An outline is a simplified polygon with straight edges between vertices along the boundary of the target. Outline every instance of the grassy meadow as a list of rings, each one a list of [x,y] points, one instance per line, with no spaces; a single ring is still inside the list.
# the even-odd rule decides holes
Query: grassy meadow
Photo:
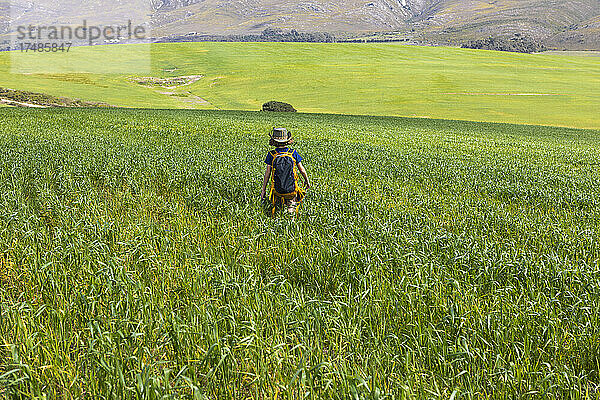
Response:
[[[405,116],[589,128],[600,129],[600,91],[600,66],[596,57],[549,54],[523,54],[437,47],[419,47],[390,43],[368,44],[238,43],[177,43],[171,44],[101,46],[72,48],[69,54],[0,53],[0,86],[107,103],[123,107],[257,110],[268,100],[287,101],[303,112]],[[202,79],[188,85],[174,88],[148,87],[135,82],[134,77],[167,78],[202,74]]]
[[[404,118],[175,110],[27,110],[2,108],[0,118],[0,398],[186,399],[248,398],[421,399],[590,399],[600,397],[600,227],[599,188],[600,131]],[[313,185],[298,217],[267,217],[258,198],[267,147],[267,133],[273,125],[285,125],[293,131]]]

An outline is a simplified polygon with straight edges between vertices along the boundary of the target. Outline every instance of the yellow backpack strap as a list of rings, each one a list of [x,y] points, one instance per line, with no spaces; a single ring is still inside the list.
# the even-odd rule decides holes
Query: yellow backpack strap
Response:
[[[272,159],[271,166],[272,167],[271,174],[271,188],[270,197],[272,200],[273,203],[274,201],[273,197],[274,195],[274,172],[275,174],[274,163],[275,159],[278,155],[277,151],[275,150],[273,150],[269,153],[272,155]]]

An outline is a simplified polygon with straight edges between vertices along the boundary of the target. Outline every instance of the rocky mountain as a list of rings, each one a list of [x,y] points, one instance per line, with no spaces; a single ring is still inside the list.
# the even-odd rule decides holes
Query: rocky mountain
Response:
[[[299,31],[346,32],[399,29],[407,26],[406,21],[415,15],[417,4],[424,0],[416,0],[415,5],[409,0],[336,0],[314,1],[282,0],[235,0],[231,1],[215,0],[193,1],[190,5],[182,7],[173,7],[173,3],[177,3],[182,0],[161,0],[162,5],[155,16],[155,30],[160,34],[191,31],[215,34],[257,33],[267,28],[294,29]]]
[[[459,0],[443,0],[436,2],[424,10],[423,14],[413,20],[431,34],[445,35],[449,37],[456,36],[461,38],[476,39],[488,36],[508,36],[518,33],[537,39],[547,38],[557,34],[572,26],[578,26],[587,20],[600,15],[600,0],[525,0],[517,1],[499,0],[481,1]]]
[[[556,47],[600,49],[599,28],[600,0],[486,0],[327,0],[323,1],[291,0],[159,0],[161,5],[155,15],[155,32],[162,35],[191,32],[218,34],[256,33],[266,28],[295,29],[301,31],[352,32],[356,33],[394,31],[401,35],[409,32],[425,41],[454,44],[490,37],[510,37],[517,33],[536,40],[543,40]]]
[[[112,23],[125,17],[138,21],[142,20],[150,26],[154,36],[184,35],[192,32],[202,34],[256,34],[268,28],[309,32],[345,33],[359,35],[371,32],[395,32],[399,35],[409,34],[434,43],[458,43],[495,36],[512,36],[517,33],[539,40],[544,40],[557,47],[576,48],[600,48],[600,0],[362,0],[85,0],[12,0],[10,17],[21,22],[50,23],[69,23],[86,18],[92,21]],[[0,24],[9,17],[0,15]]]
[[[561,32],[548,38],[546,41],[548,45],[556,48],[577,50],[593,48],[599,49],[600,37],[600,16],[595,17],[580,23],[573,24],[562,29]]]

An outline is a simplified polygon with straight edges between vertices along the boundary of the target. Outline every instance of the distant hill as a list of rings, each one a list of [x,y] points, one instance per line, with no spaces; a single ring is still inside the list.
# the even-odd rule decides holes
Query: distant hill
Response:
[[[600,49],[600,0],[490,0],[486,1],[468,0],[326,0],[322,1],[302,0],[151,0],[152,7],[143,6],[144,2],[111,0],[66,1],[46,0],[13,0],[12,16],[22,23],[74,23],[83,19],[115,23],[114,19],[127,18],[144,21],[151,25],[154,36],[184,35],[189,33],[230,35],[237,34],[257,34],[268,28],[309,32],[345,33],[354,36],[377,32],[395,32],[398,36],[407,35],[420,41],[437,43],[458,44],[491,36],[511,36],[518,33],[536,40],[543,40],[552,47],[580,49]]]

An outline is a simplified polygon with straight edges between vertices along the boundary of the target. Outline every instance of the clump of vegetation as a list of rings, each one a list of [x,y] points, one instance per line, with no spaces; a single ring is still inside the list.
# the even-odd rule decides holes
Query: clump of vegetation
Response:
[[[509,38],[490,37],[483,39],[468,42],[462,45],[463,48],[491,50],[524,53],[532,53],[545,51],[547,49],[543,43],[534,39],[523,36],[520,34],[515,34],[513,37]]]
[[[0,398],[227,399],[436,399],[597,398],[600,393],[600,184],[600,135],[598,131],[430,120],[268,113],[126,110],[2,109],[0,117]],[[275,124],[292,128],[314,184],[296,218],[264,216],[259,196],[269,129]]]
[[[297,110],[290,104],[284,102],[274,101],[270,101],[268,102],[263,104],[262,109],[263,111],[278,112],[297,112]]]
[[[85,101],[77,99],[73,99],[64,97],[57,97],[46,94],[4,88],[0,88],[0,102],[13,106],[30,107],[34,106],[43,107],[110,107],[110,105],[105,103]]]

